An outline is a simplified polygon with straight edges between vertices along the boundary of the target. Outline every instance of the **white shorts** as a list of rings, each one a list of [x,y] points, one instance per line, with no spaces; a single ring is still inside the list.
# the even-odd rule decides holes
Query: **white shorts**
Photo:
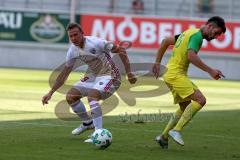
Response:
[[[73,87],[80,91],[83,97],[86,96],[88,96],[88,94],[91,89],[95,89],[99,91],[102,99],[105,99],[109,97],[119,88],[121,84],[120,80],[114,79],[110,76],[102,76],[96,77],[92,75],[88,76],[86,76],[82,79],[76,83],[75,83]]]

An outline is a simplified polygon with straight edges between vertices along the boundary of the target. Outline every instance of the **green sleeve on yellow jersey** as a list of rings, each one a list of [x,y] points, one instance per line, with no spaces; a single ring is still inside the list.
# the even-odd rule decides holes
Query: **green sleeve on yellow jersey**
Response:
[[[197,54],[200,49],[202,45],[203,39],[201,32],[200,30],[199,32],[198,32],[194,34],[190,37],[188,45],[188,49],[193,49]]]

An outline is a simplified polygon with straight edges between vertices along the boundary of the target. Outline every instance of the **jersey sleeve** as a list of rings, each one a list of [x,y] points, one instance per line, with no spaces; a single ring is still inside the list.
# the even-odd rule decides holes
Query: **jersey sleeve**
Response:
[[[188,49],[191,49],[194,50],[197,54],[200,49],[201,48],[203,39],[201,34],[202,33],[198,32],[194,34],[190,37],[188,45]]]
[[[104,52],[105,51],[106,52],[110,52],[112,49],[114,45],[112,44],[114,43],[103,39],[101,39],[99,37],[98,42],[98,46],[100,49],[100,50]]]

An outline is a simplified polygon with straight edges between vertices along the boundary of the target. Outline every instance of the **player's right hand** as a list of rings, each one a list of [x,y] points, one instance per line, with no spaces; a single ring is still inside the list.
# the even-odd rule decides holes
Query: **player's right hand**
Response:
[[[137,79],[133,73],[131,72],[130,72],[127,74],[128,80],[130,83],[131,84],[135,84],[137,80]]]
[[[52,97],[52,93],[51,92],[47,93],[44,97],[43,95],[42,102],[43,105],[48,104],[48,102],[51,98]]]
[[[160,72],[160,64],[159,63],[155,63],[152,68],[152,71],[154,75],[156,78],[156,79],[159,78]]]

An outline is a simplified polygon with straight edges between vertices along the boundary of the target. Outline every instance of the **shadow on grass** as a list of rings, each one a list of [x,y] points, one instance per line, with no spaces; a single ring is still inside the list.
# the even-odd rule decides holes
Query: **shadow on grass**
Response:
[[[240,142],[238,137],[240,130],[239,124],[240,120],[240,110],[234,110],[230,111],[218,111],[200,112],[188,126],[184,129],[183,134],[186,146],[180,147],[171,140],[169,142],[169,150],[162,150],[156,142],[154,142],[154,137],[160,133],[168,119],[162,121],[159,119],[148,119],[143,117],[154,117],[148,114],[136,115],[126,115],[125,119],[121,115],[117,116],[104,116],[104,127],[110,130],[113,135],[113,144],[107,150],[99,151],[91,145],[83,142],[92,131],[88,131],[79,136],[71,136],[71,131],[80,124],[80,121],[65,121],[57,119],[37,119],[33,120],[3,121],[0,122],[0,138],[1,150],[0,159],[51,159],[55,160],[70,159],[75,159],[80,156],[83,160],[90,159],[113,159],[129,159],[134,160],[159,159],[163,160],[180,159],[192,160],[209,159],[217,159],[221,160],[232,159],[239,159],[240,157],[238,146]],[[143,122],[137,122],[139,117],[142,118]],[[169,118],[171,114],[161,114]],[[160,116],[157,113],[155,117]]]

